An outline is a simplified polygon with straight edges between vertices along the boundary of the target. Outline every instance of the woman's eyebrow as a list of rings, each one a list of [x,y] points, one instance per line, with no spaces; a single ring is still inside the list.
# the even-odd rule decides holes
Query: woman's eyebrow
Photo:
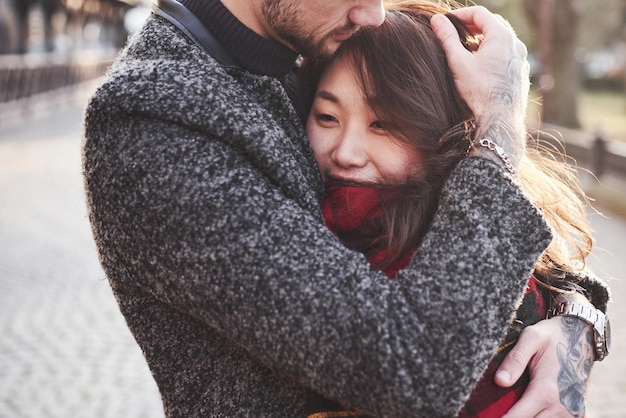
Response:
[[[320,90],[316,93],[315,97],[327,100],[337,104],[341,103],[340,102],[339,98],[333,94],[325,90]]]

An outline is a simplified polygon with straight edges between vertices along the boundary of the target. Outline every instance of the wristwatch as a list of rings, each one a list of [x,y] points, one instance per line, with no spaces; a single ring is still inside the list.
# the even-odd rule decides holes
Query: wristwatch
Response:
[[[611,341],[610,324],[608,317],[601,311],[592,306],[582,303],[573,301],[558,297],[557,302],[548,312],[547,318],[558,316],[571,316],[579,318],[593,326],[595,357],[595,361],[602,361],[608,355]]]

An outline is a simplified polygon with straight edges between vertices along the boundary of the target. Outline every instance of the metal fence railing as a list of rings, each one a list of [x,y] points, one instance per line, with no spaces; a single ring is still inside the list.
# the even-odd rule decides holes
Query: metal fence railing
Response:
[[[532,135],[555,145],[558,148],[564,147],[565,153],[576,161],[578,165],[589,169],[596,177],[600,178],[605,174],[609,174],[622,178],[626,180],[626,142],[608,138],[601,134],[594,134],[582,131],[574,130],[552,125],[543,124],[540,130]]]
[[[54,109],[72,102],[75,94],[98,80],[103,75],[111,64],[116,52],[111,50],[96,52],[82,52],[64,56],[53,54],[0,55],[0,127],[5,128],[12,125],[21,123],[25,117]]]
[[[104,74],[111,62],[113,56],[113,52],[99,53],[85,53],[76,53],[66,57],[60,57],[54,54],[20,55],[0,55],[0,103],[4,104],[21,100],[38,94],[73,85],[96,78]]]

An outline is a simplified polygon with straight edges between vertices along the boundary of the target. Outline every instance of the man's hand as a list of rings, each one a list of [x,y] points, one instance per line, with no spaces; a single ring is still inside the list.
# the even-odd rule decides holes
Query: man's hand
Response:
[[[529,67],[526,47],[517,37],[511,26],[501,17],[480,6],[457,9],[451,13],[457,17],[475,34],[483,39],[477,51],[473,53],[464,48],[452,23],[443,15],[432,16],[431,24],[444,49],[459,92],[473,112],[477,123],[476,138],[488,138],[502,147],[512,160],[514,166],[518,165],[524,150],[526,137],[524,124],[529,87]],[[488,156],[489,151],[485,151],[483,156]]]
[[[530,372],[531,380],[523,396],[503,418],[556,417],[583,417],[585,413],[585,402],[584,398],[590,373],[594,360],[593,338],[591,326],[582,320],[577,318],[558,316],[526,328],[521,334],[519,340],[503,361],[496,374],[496,384],[507,388],[517,381],[528,365]]]

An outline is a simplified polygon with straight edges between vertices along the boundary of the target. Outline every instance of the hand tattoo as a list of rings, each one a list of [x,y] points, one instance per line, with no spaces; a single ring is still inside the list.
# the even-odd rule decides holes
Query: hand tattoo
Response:
[[[583,417],[585,414],[585,406],[584,397],[588,379],[594,359],[593,346],[593,337],[588,325],[580,319],[568,317],[562,317],[562,328],[564,333],[568,338],[568,344],[558,344],[557,349],[557,354],[561,368],[558,378],[558,383],[560,399],[562,404],[573,417]]]

